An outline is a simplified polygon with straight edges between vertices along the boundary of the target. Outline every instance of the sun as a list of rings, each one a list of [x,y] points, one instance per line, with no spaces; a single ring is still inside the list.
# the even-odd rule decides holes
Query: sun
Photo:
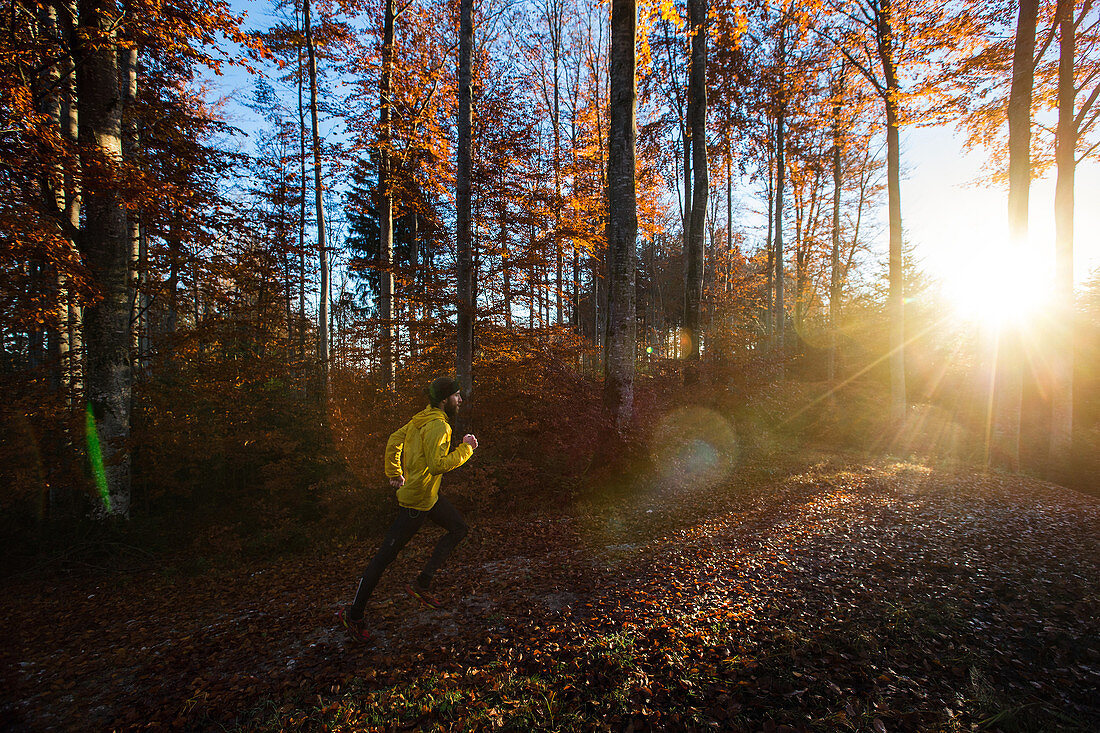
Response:
[[[959,267],[946,282],[946,293],[953,310],[958,319],[997,329],[1030,325],[1049,308],[1051,302],[1049,264],[1036,255],[1033,248],[1012,249],[1007,244],[1001,247],[988,246],[968,257],[960,256]]]

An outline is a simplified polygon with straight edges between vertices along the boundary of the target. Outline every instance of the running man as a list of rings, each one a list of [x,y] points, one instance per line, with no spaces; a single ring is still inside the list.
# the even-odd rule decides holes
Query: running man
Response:
[[[382,574],[428,518],[447,531],[436,545],[432,555],[415,581],[405,585],[406,591],[423,603],[437,608],[442,605],[429,591],[434,574],[468,533],[468,526],[461,515],[446,498],[439,495],[442,475],[464,464],[479,444],[473,435],[467,434],[456,450],[450,451],[451,424],[462,402],[458,381],[447,377],[439,377],[432,382],[429,389],[430,404],[389,437],[385,454],[385,472],[396,494],[399,505],[397,517],[387,532],[380,547],[363,574],[352,605],[341,608],[338,613],[339,620],[353,638],[364,641],[371,638],[364,619],[364,609]]]

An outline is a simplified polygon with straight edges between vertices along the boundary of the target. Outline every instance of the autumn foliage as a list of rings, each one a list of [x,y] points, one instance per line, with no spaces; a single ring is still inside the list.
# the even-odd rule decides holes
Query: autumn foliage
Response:
[[[1034,3],[1034,40],[1010,3],[859,0],[812,3],[593,0],[276,2],[252,19],[215,0],[13,2],[0,41],[0,575],[12,583],[0,616],[15,642],[0,649],[7,691],[0,701],[0,728],[529,729],[933,730],[1095,728],[1096,498],[1100,448],[1100,278],[1073,272],[1072,166],[1095,165],[1100,35],[1095,2]],[[1007,181],[1006,119],[1015,49],[1017,76],[1030,74],[1028,173],[1059,175],[1057,283],[1050,305],[1007,327],[961,316],[903,232],[904,133],[920,125],[954,125],[989,156],[988,185]],[[442,485],[475,529],[445,574],[453,610],[437,614],[402,605],[400,582],[425,551],[419,538],[378,589],[379,646],[356,649],[329,622],[391,518],[395,501],[381,469],[386,438],[425,404],[431,379],[455,373],[467,381],[455,433],[476,433],[481,447]],[[472,29],[466,130],[458,57],[462,7]],[[994,411],[1018,418],[1003,435]],[[1037,272],[1020,288],[1044,290]]]

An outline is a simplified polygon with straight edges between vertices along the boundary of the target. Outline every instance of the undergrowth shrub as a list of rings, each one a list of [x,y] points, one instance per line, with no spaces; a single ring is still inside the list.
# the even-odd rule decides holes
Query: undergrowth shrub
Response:
[[[3,545],[11,564],[21,557],[107,540],[150,552],[205,557],[272,557],[381,532],[392,517],[394,497],[382,470],[386,438],[427,404],[427,386],[434,377],[453,373],[454,338],[444,326],[400,365],[395,386],[383,385],[375,374],[337,361],[331,370],[329,400],[322,405],[316,365],[294,359],[295,345],[277,340],[253,341],[210,327],[201,341],[185,339],[135,383],[132,433],[133,519],[123,527],[92,527],[82,520],[95,498],[84,468],[81,415],[72,413],[45,381],[0,375],[0,385],[13,398],[0,407],[0,468]],[[901,426],[890,423],[888,374],[879,368],[862,371],[851,355],[836,383],[825,382],[822,349],[805,349],[784,355],[732,350],[703,363],[697,382],[685,385],[682,360],[643,356],[635,381],[635,422],[623,440],[609,441],[611,427],[603,409],[599,356],[565,328],[516,333],[486,326],[478,332],[474,388],[454,428],[453,443],[472,431],[481,443],[475,459],[445,479],[446,492],[465,511],[526,511],[583,497],[615,501],[630,497],[640,485],[679,475],[705,482],[710,474],[728,478],[745,463],[765,468],[809,444],[863,452],[982,462],[985,408],[973,369],[933,370],[934,360],[917,360],[910,386],[915,403]],[[1088,491],[1100,469],[1100,437],[1091,390],[1081,404],[1072,466],[1060,467],[1067,483]],[[1050,408],[1040,390],[1025,395],[1024,465],[1042,465],[1047,424],[1040,417]],[[1096,392],[1095,375],[1085,371],[1083,385]]]

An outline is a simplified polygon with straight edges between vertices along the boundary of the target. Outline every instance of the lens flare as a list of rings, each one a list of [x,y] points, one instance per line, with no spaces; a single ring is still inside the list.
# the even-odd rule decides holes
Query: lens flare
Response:
[[[731,423],[716,411],[701,407],[684,407],[673,410],[658,421],[649,442],[653,471],[631,478],[629,502],[623,505],[621,493],[604,496],[577,510],[580,531],[607,550],[612,558],[619,559],[632,555],[641,545],[636,544],[636,526],[648,516],[658,522],[664,512],[685,502],[714,500],[711,496],[703,496],[703,491],[728,482],[735,468],[740,451],[736,433]]]
[[[87,453],[89,459],[94,480],[105,510],[110,513],[110,502],[101,447],[92,406],[89,402],[86,408],[86,418],[85,422]]]
[[[739,445],[735,431],[728,421],[713,410],[700,407],[684,407],[675,410],[664,417],[653,435],[651,449],[659,470],[658,487],[665,489],[703,488],[713,486],[728,478],[736,462]]]

